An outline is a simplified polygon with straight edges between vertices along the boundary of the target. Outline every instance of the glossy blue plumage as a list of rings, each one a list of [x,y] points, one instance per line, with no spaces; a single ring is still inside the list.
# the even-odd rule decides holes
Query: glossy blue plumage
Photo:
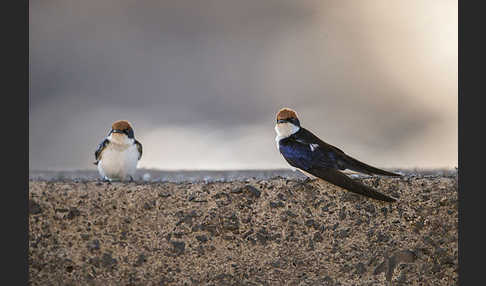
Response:
[[[312,168],[321,167],[338,168],[336,160],[336,154],[333,152],[323,152],[318,148],[312,149],[310,145],[302,143],[287,139],[283,139],[279,141],[279,151],[288,162],[294,167],[299,168],[303,170],[309,170]]]
[[[367,196],[381,201],[392,202],[396,200],[381,193],[359,182],[354,181],[339,171],[348,169],[359,172],[369,174],[376,174],[392,176],[400,176],[397,174],[379,169],[359,161],[347,155],[341,150],[323,141],[306,129],[301,127],[291,135],[278,141],[279,151],[290,165],[303,171],[306,173],[324,180],[355,193]],[[285,119],[279,120],[285,123]]]

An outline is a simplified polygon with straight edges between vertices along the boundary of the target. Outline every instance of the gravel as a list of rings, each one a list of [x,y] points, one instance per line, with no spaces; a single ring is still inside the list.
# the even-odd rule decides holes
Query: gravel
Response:
[[[128,183],[106,183],[93,180],[43,180],[31,179],[29,183],[29,279],[31,285],[381,285],[389,283],[393,285],[458,285],[458,218],[457,173],[434,175],[409,175],[399,178],[380,178],[362,177],[357,179],[388,194],[394,193],[400,198],[398,202],[390,204],[355,195],[322,181],[304,181],[299,178],[280,177],[266,178],[248,178],[244,180],[168,181],[139,181]]]

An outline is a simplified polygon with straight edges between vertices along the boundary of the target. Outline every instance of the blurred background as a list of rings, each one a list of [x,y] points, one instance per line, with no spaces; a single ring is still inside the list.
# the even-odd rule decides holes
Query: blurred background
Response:
[[[60,170],[93,169],[94,151],[110,129],[112,122],[119,119],[132,121],[137,139],[145,146],[139,168],[205,170],[289,168],[276,148],[274,127],[276,111],[285,106],[296,110],[303,125],[324,140],[360,160],[382,168],[452,168],[457,165],[458,37],[458,3],[452,0],[406,1],[374,0],[363,1],[227,0],[188,1],[78,0],[30,1],[30,46],[29,170]]]

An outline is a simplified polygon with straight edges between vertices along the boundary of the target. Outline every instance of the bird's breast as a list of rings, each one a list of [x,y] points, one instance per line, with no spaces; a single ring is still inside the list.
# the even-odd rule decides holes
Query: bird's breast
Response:
[[[109,177],[124,177],[127,175],[133,175],[135,171],[138,161],[139,154],[135,144],[121,147],[116,144],[109,144],[106,148],[100,161],[99,166],[104,174]]]

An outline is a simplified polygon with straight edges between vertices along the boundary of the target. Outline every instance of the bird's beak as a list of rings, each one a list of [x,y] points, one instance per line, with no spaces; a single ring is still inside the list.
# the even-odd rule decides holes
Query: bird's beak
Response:
[[[279,120],[277,120],[277,124],[280,123],[287,123],[288,121],[289,120],[281,119]]]
[[[116,129],[114,129],[113,128],[112,133],[117,133],[124,134],[124,132],[120,130]]]

